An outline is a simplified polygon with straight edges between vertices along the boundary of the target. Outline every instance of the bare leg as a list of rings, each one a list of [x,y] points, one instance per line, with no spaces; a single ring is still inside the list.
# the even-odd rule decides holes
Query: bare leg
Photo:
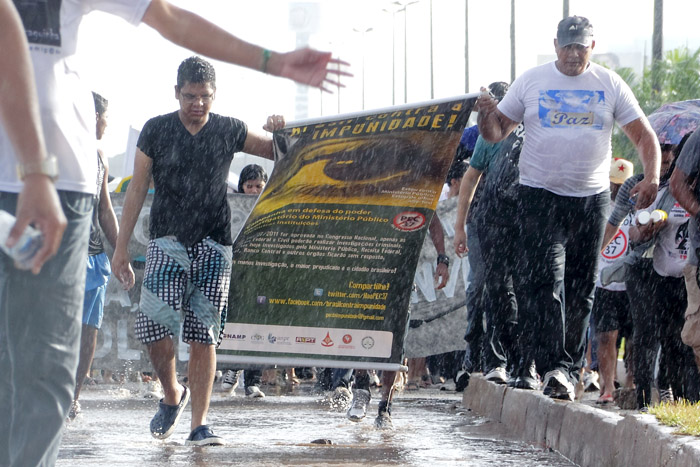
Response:
[[[147,345],[150,358],[155,371],[162,385],[164,394],[163,403],[170,405],[178,405],[182,396],[184,389],[177,381],[175,354],[172,338],[168,337]]]
[[[190,359],[188,369],[188,379],[191,392],[192,409],[191,428],[192,430],[201,425],[205,425],[209,406],[216,368],[216,350],[214,345],[190,342]]]
[[[393,397],[395,386],[396,377],[399,372],[393,371],[386,371],[386,370],[382,372],[381,380],[382,384],[381,393],[381,401],[390,404]]]
[[[588,340],[585,357],[586,361],[586,363],[583,369],[586,371],[591,371],[590,364],[591,366],[592,358],[592,339],[588,339]]]
[[[408,385],[415,385],[416,388],[423,386],[423,377],[430,375],[427,369],[426,360],[425,356],[418,358],[412,358],[408,360]]]
[[[96,344],[98,329],[92,326],[82,325],[82,329],[80,343],[80,348],[79,361],[76,376],[76,385],[74,393],[74,400],[78,400],[83,383],[90,368],[93,360]]]
[[[629,364],[626,364],[626,371],[627,375],[625,383],[625,388],[635,388],[634,379],[634,365],[631,363],[635,360],[633,358],[629,358],[634,350],[633,344],[631,338],[625,338],[625,361],[629,361]],[[696,364],[697,362],[700,369],[700,363],[696,358]]]
[[[618,330],[603,332],[597,332],[598,342],[598,359],[600,370],[601,383],[600,388],[601,396],[608,396],[612,397],[615,388],[614,385],[616,371],[617,357],[617,350],[616,345]]]
[[[263,384],[274,385],[277,383],[277,371],[279,371],[275,368],[269,368],[271,369],[267,369],[263,370],[262,375],[262,379],[261,383]]]

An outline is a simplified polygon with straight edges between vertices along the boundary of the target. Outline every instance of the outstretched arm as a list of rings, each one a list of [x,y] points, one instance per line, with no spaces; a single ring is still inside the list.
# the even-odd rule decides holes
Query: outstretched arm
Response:
[[[327,91],[327,85],[343,86],[336,80],[341,76],[351,76],[347,72],[339,70],[339,65],[349,65],[345,62],[331,57],[331,52],[322,52],[307,48],[301,49],[286,53],[271,52],[261,47],[244,41],[190,11],[178,7],[165,0],[153,0],[144,15],[143,22],[157,30],[163,37],[176,44],[208,57],[249,68],[273,75],[283,77]]]
[[[19,195],[16,213],[17,220],[10,233],[7,245],[12,247],[17,241],[27,225],[31,223],[43,233],[44,244],[35,257],[32,266],[32,272],[38,273],[45,262],[57,252],[66,224],[66,220],[63,214],[53,182],[48,176],[36,172],[47,157],[37,97],[34,87],[34,73],[28,52],[29,48],[21,20],[11,0],[0,0],[0,43],[4,52],[0,55],[0,120],[15,150],[17,162],[25,167],[24,185]]]

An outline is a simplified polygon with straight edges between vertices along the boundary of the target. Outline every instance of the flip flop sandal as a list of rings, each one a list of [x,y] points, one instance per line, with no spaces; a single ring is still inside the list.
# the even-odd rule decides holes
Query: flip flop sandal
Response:
[[[607,395],[609,396],[601,396],[597,399],[595,403],[598,405],[607,405],[612,404],[614,403],[614,399],[612,395]]]
[[[150,423],[150,428],[152,436],[158,439],[164,439],[169,437],[173,432],[189,400],[190,395],[188,387],[184,386],[184,390],[178,405],[168,405],[163,403],[163,398],[159,402],[159,409],[153,418]]]

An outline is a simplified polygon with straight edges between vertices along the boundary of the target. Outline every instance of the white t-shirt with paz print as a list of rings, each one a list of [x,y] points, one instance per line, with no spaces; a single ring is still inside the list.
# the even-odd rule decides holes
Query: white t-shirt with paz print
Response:
[[[531,187],[542,188],[561,196],[584,197],[600,193],[609,188],[609,171],[611,155],[611,133],[615,122],[622,126],[644,116],[629,86],[615,73],[592,62],[582,74],[572,77],[562,73],[556,68],[555,61],[528,70],[515,80],[504,98],[498,105],[498,109],[507,117],[516,122],[524,122],[527,132],[519,161],[520,183]]]

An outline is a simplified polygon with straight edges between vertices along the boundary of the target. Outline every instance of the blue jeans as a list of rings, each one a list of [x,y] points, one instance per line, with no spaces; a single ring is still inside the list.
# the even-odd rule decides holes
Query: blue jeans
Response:
[[[585,197],[569,197],[557,195],[546,190],[519,185],[522,233],[520,239],[520,249],[523,256],[521,280],[522,284],[522,297],[518,295],[518,318],[521,329],[521,346],[523,362],[535,361],[540,374],[555,370],[561,370],[575,383],[577,371],[582,368],[585,355],[587,328],[592,307],[597,267],[606,220],[605,213],[610,201],[609,191]]]
[[[92,207],[92,195],[72,192],[58,192],[62,207],[68,222],[58,253],[46,263],[38,275],[16,269],[8,257],[0,252],[0,375],[0,413],[4,415],[0,427],[0,465],[30,465],[53,466],[57,457],[63,425],[72,402],[79,351],[87,249]],[[14,214],[17,202],[17,194],[0,192],[0,208]]]

